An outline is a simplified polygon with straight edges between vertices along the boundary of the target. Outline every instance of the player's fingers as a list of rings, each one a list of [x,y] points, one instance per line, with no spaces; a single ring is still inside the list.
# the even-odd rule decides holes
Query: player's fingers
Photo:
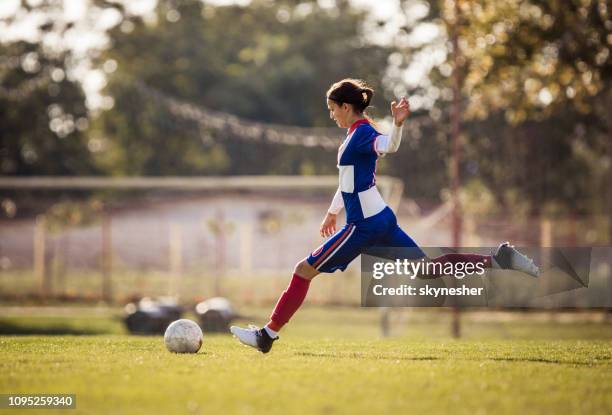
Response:
[[[328,226],[325,226],[322,230],[322,235],[323,237],[327,237],[329,234],[329,230]]]

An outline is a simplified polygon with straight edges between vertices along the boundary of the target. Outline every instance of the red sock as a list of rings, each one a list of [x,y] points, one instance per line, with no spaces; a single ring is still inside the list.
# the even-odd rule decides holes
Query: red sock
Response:
[[[282,294],[278,301],[270,318],[270,321],[267,326],[272,330],[278,331],[286,324],[301,305],[305,298],[310,284],[310,280],[301,277],[293,273],[293,277],[288,287]]]

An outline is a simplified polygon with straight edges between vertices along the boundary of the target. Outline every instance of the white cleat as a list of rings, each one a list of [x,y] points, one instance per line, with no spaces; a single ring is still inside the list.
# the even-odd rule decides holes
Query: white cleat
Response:
[[[247,329],[242,328],[237,326],[231,326],[230,329],[231,333],[242,343],[248,346],[252,347],[257,348],[257,339],[256,332],[260,329],[253,325],[249,325]]]
[[[242,343],[246,345],[254,348],[263,353],[268,353],[270,350],[274,341],[278,339],[278,335],[276,338],[271,338],[264,329],[260,329],[256,326],[250,324],[247,329],[242,328],[235,326],[231,326],[230,329],[231,333]]]
[[[492,256],[494,264],[499,268],[506,269],[510,269],[522,272],[535,277],[540,277],[540,269],[534,262],[532,259],[521,253],[512,245],[507,242],[500,244],[500,245]]]

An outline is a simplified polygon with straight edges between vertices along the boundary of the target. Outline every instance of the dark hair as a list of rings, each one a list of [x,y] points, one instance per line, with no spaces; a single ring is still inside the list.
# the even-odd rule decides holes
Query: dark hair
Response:
[[[373,89],[367,86],[367,85],[363,80],[347,78],[333,84],[326,93],[327,99],[331,100],[339,104],[347,103],[352,105],[357,112],[362,113],[369,105],[374,93]]]

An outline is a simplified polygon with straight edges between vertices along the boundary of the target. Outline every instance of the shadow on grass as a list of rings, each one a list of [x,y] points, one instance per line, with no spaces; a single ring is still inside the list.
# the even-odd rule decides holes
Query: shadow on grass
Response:
[[[327,353],[323,352],[319,353],[311,352],[297,352],[296,355],[300,356],[326,358],[364,359],[377,360],[408,361],[425,361],[448,360],[448,358],[443,358],[432,356],[416,356],[412,357],[408,356],[380,355],[374,356],[358,353]],[[601,362],[568,361],[542,358],[524,358],[504,357],[494,358],[485,359],[487,360],[520,363],[529,362],[562,365],[591,366],[595,366]]]
[[[0,335],[92,335],[105,334],[105,331],[92,329],[78,328],[62,325],[56,325],[44,326],[21,324],[16,324],[12,322],[0,320]]]
[[[296,354],[300,356],[313,357],[339,358],[356,359],[384,360],[393,360],[416,361],[427,361],[442,360],[438,357],[430,356],[418,356],[414,357],[386,355],[379,355],[373,356],[365,354],[355,353],[325,353],[303,352],[297,352]]]
[[[519,358],[507,357],[501,358],[489,358],[488,360],[498,361],[515,362],[520,363],[525,362],[544,363],[548,364],[569,365],[592,366],[596,365],[599,362],[590,362],[568,361],[551,359],[539,358]]]

